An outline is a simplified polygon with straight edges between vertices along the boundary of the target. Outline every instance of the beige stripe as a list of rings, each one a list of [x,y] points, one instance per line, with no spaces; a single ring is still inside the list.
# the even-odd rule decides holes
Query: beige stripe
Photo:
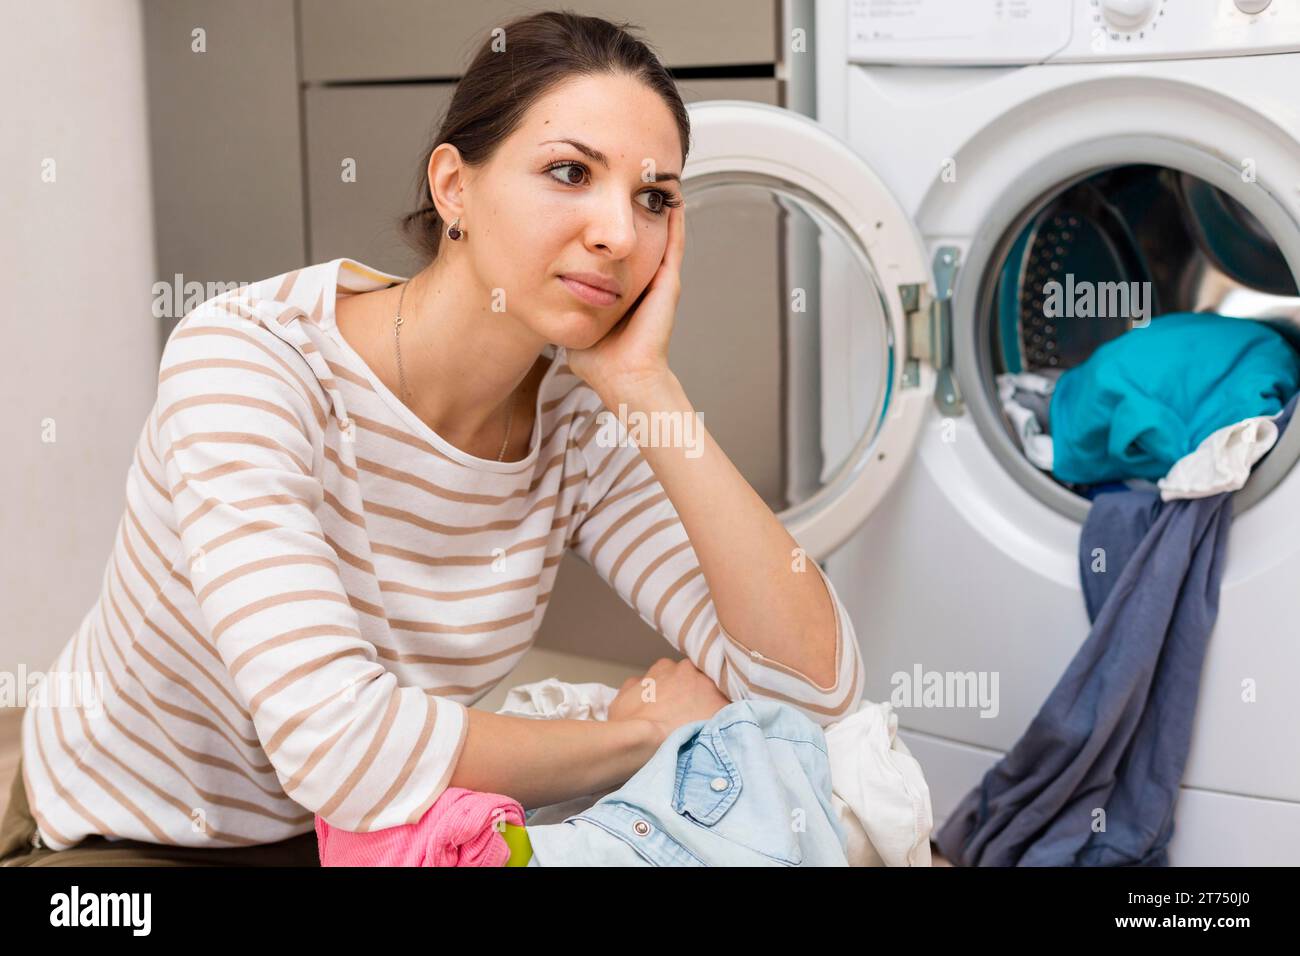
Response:
[[[842,716],[851,705],[855,704],[858,694],[858,676],[855,668],[852,684],[849,690],[841,699],[839,703],[832,706],[825,706],[789,696],[770,688],[762,686],[746,679],[743,673],[738,667],[733,671],[737,677],[749,690],[752,696],[787,702],[807,711],[834,717]],[[771,659],[764,658],[764,664]]]
[[[359,475],[357,470],[343,461],[333,446],[326,444],[324,447],[324,453],[327,460],[333,462],[338,470],[343,476],[351,481],[356,482],[359,480]]]
[[[469,732],[469,717],[467,712],[460,723],[459,738],[453,749],[451,756],[447,761],[443,773],[437,782],[430,790],[428,795],[422,803],[415,807],[405,821],[408,825],[418,823],[433,804],[449,786],[461,757]]]
[[[377,573],[373,564],[353,554],[329,535],[325,535],[325,541],[340,559],[351,566],[365,572],[373,578]]]
[[[269,755],[276,753],[287,739],[314,714],[352,691],[355,695],[356,691],[367,683],[383,676],[387,671],[377,664],[375,670],[368,673],[366,681],[355,680],[345,685],[335,692],[286,718],[264,744],[265,752]],[[348,721],[347,726],[351,725],[352,721]]]
[[[358,468],[365,471],[423,491],[441,500],[461,504],[478,504],[496,506],[521,498],[527,498],[550,480],[550,472],[557,467],[562,468],[566,460],[566,452],[556,452],[526,488],[522,487],[501,495],[463,492],[435,484],[411,473],[386,466],[378,462],[360,457],[356,459]],[[583,475],[575,473],[565,477],[557,488],[562,489],[582,485],[585,480]],[[355,480],[358,476],[354,473],[350,477]]]
[[[198,751],[188,747],[172,736],[154,712],[130,696],[117,681],[107,663],[107,657],[97,643],[102,660],[103,668],[119,697],[157,728],[175,750],[193,762],[230,771],[247,780],[268,796],[275,797],[282,792],[277,788],[271,791],[262,786],[242,768],[235,764],[204,751]],[[148,689],[140,675],[126,662],[123,652],[111,632],[111,626],[102,603],[100,609],[103,627],[101,632],[107,636],[108,642],[113,648],[122,667],[135,684],[141,688],[150,701],[156,705],[160,702]],[[222,739],[229,743],[248,769],[258,774],[274,774],[274,767],[270,764],[255,764],[246,758],[242,751],[222,734]]]
[[[525,589],[540,584],[541,574],[510,580],[493,586],[454,591],[437,591],[398,582],[380,581],[380,591],[388,593],[399,593],[441,601],[453,602],[474,599],[508,591]]]
[[[353,721],[349,721],[332,735],[323,741],[316,747],[303,764],[285,784],[285,791],[291,794],[296,792],[300,788],[301,783],[332,750],[339,739],[351,728]]]
[[[710,592],[706,592],[689,613],[680,627],[680,642],[674,645],[680,651],[684,653],[688,643],[690,631],[696,619],[703,611],[705,607],[710,605],[712,600]],[[701,651],[700,660],[704,660],[704,654],[707,650],[708,644],[712,642],[713,634],[712,633]]]
[[[216,326],[198,326],[187,329],[178,329],[174,334],[174,338],[210,335],[222,335],[237,338],[250,343],[271,358],[290,376],[297,382],[310,404],[318,424],[323,428],[326,422],[326,416],[314,392],[297,372],[278,355],[255,337],[243,331]]]
[[[329,489],[325,489],[323,493],[323,499],[326,504],[330,505],[337,514],[345,520],[361,529],[366,531],[366,523],[364,517],[343,505]]]
[[[280,302],[287,302],[297,280],[302,270],[298,269],[286,274],[282,282],[273,297],[274,300]]]
[[[638,601],[642,589],[648,579],[657,569],[661,567],[674,556],[691,547],[689,540],[683,540],[673,547],[663,552],[646,566],[635,582],[630,594],[630,600],[633,606],[639,606]]]
[[[426,519],[412,512],[366,500],[362,502],[366,512],[410,524],[436,534],[464,536],[496,531],[513,531],[535,514],[546,511],[555,511],[554,505],[558,502],[558,495],[551,495],[537,500],[523,514],[513,518],[505,518],[468,526],[449,525]]]
[[[335,811],[349,796],[377,758],[397,718],[401,701],[400,689],[395,688],[390,695],[388,707],[365,753],[337,790],[317,811],[319,815],[327,817]]]
[[[60,746],[81,772],[100,787],[102,791],[123,809],[140,821],[158,843],[163,844],[174,845],[175,841],[160,827],[131,799],[102,774],[88,764],[83,758],[87,748],[83,743],[74,751],[63,732],[59,720],[54,720],[54,727]],[[98,747],[98,742],[92,738],[89,743]],[[83,723],[85,717],[78,708]]]
[[[428,696],[446,699],[451,699],[462,696],[478,696],[497,685],[504,673],[495,676],[477,685],[443,685],[423,689]],[[509,667],[514,667],[513,662]]]
[[[233,626],[265,609],[301,602],[314,601],[327,601],[344,605],[348,604],[346,596],[332,590],[318,589],[308,589],[275,594],[244,605],[220,620],[212,629],[211,639],[218,644],[222,635]]]
[[[436,556],[384,544],[380,542],[373,542],[371,546],[372,553],[398,558],[425,566],[434,567],[489,565],[495,560],[491,553]],[[552,536],[542,536],[521,541],[505,547],[505,556],[509,556],[526,551],[547,547]]]
[[[236,798],[200,787],[183,768],[152,743],[132,731],[118,720],[105,708],[104,713],[116,731],[158,760],[171,768],[188,784],[199,802],[232,808],[292,825],[296,825],[312,819],[312,813],[301,813],[291,815],[281,814],[250,801]],[[216,761],[199,754],[207,765],[221,765],[247,780],[268,796],[281,801],[290,800],[284,793],[272,793],[259,786],[237,767],[224,761]],[[157,720],[132,700],[125,701],[156,725]],[[121,699],[126,699],[110,674],[110,678]],[[142,782],[151,787],[147,780]],[[116,756],[109,754],[116,762]]]
[[[240,461],[234,461],[215,466],[198,473],[181,472],[182,478],[177,484],[168,489],[167,493],[170,499],[174,501],[180,491],[188,487],[191,481],[205,481],[228,474],[260,467],[251,463]]]
[[[358,828],[361,832],[368,831],[375,818],[395,799],[410,779],[424,754],[433,735],[437,720],[437,706],[435,701],[428,699],[425,720],[419,736],[413,745],[411,751],[393,783],[380,799],[362,818]]]
[[[137,601],[129,587],[123,584],[122,591],[135,608],[142,622],[170,647],[210,681],[227,699],[245,721],[249,721],[249,716],[224,682],[204,667],[151,619],[147,610]],[[191,690],[196,697],[207,700],[196,688],[177,673],[158,662],[157,668],[174,682]],[[144,577],[148,580],[139,566],[138,559],[128,540],[124,541],[129,557]],[[157,606],[158,589],[155,585],[150,600],[150,607]],[[153,660],[140,642],[136,648],[139,654]],[[212,710],[225,720],[224,714],[213,704]],[[121,578],[121,572],[114,554],[113,560]]]
[[[366,658],[365,651],[362,647],[346,647],[306,661],[298,666],[287,671],[252,697],[249,702],[249,708],[254,717],[264,701],[307,676],[311,675],[335,661],[352,657]]]
[[[590,550],[589,561],[595,568],[598,555],[608,541],[623,528],[634,521],[642,514],[654,508],[660,503],[668,500],[667,493],[662,491],[642,501],[621,515],[602,533]],[[584,520],[584,525],[599,511],[601,506],[597,505]],[[610,499],[602,499],[602,505]]]
[[[316,300],[308,316],[311,322],[319,326],[323,315],[323,307],[325,299],[325,290],[321,289],[318,293]]]
[[[513,616],[490,621],[461,625],[445,624],[420,620],[409,620],[391,619],[389,623],[392,629],[416,633],[435,634],[482,634],[505,629],[532,620],[536,611],[528,611]]]
[[[137,785],[151,792],[163,802],[179,812],[184,819],[184,826],[192,825],[194,810],[200,808],[181,800],[155,784],[122,760],[96,738],[88,720],[80,708],[78,714],[85,739],[135,781]],[[252,845],[260,841],[227,833],[208,824],[205,817],[205,835],[216,842],[244,845]],[[112,794],[118,802],[125,806],[153,832],[163,832],[121,791],[114,787]],[[246,801],[230,801],[219,798],[212,803],[229,806],[242,802],[248,809],[257,806]],[[163,842],[176,842],[164,833]],[[289,822],[288,818],[267,814],[263,814]],[[103,713],[113,719],[105,707]]]
[[[330,360],[326,359],[326,363],[335,377],[372,392],[374,391],[373,386],[362,376]]]
[[[406,652],[389,654],[379,653],[380,657],[400,663],[444,666],[449,667],[462,667],[479,666],[524,653],[534,643],[534,638],[531,634],[527,639],[492,653],[470,656],[447,656]],[[485,686],[491,686],[494,681],[489,681]]]
[[[309,393],[305,394],[288,382],[285,378],[266,366],[250,361],[234,359],[218,359],[214,358],[188,361],[171,366],[161,373],[158,380],[159,384],[176,374],[191,371],[222,368],[250,371],[261,374],[281,383],[286,389],[295,394],[316,413],[318,423],[323,429],[325,421],[318,405],[312,400]]]
[[[113,836],[118,835],[78,800],[68,788],[64,787],[53,773],[51,765],[45,751],[38,722],[36,726],[35,738],[37,745],[38,756],[42,767],[58,795],[71,809],[89,823],[95,833]],[[58,710],[50,710],[51,719],[57,723]]]
[[[143,456],[137,446],[136,456],[137,469],[155,489],[161,497],[165,499],[170,503],[170,497],[165,487],[156,480],[144,461]]]
[[[338,569],[336,563],[325,556],[306,554],[288,554],[269,557],[239,565],[214,579],[196,593],[197,600],[202,604],[213,591],[249,573],[268,568],[305,564],[319,565],[336,574]]]
[[[679,524],[681,519],[675,515],[649,526],[631,542],[620,554],[612,566],[607,576],[608,581],[612,584],[617,581],[620,569],[633,553],[647,540],[661,531]]]
[[[419,437],[369,418],[352,414],[351,419],[356,425],[358,429],[380,435],[429,454],[443,461],[453,461],[450,458]]]
[[[165,593],[165,587],[157,582],[145,571],[128,538],[123,532],[122,543],[138,572],[149,584],[152,592],[150,601],[163,606],[196,644],[208,652],[216,661],[220,662],[220,655],[199,629],[192,624],[183,612],[172,603]],[[188,590],[190,586],[188,581],[169,567],[170,574],[184,587]],[[127,512],[143,536],[143,531],[128,505]],[[157,626],[150,620],[149,625],[158,631]],[[131,592],[126,590],[127,596],[131,598]],[[144,535],[146,541],[152,542]]]
[[[334,624],[312,625],[285,632],[251,646],[232,661],[229,668],[229,674],[233,679],[247,663],[266,652],[307,638],[323,636],[348,637],[360,641],[365,639],[359,630]]]
[[[36,821],[41,831],[52,836],[55,841],[67,845],[75,842],[61,833],[38,809],[29,777],[29,765],[20,763],[20,767],[29,810]]]
[[[605,495],[591,510],[585,520],[595,517],[611,505],[619,497],[626,497],[624,493],[618,490],[620,486],[630,474],[640,467],[645,459],[635,459],[626,464],[623,470],[610,486]],[[647,483],[643,481],[638,487],[645,487]],[[589,480],[594,481],[596,476],[594,473]],[[604,460],[607,462],[612,459],[611,455]],[[655,479],[652,473],[651,480]]]
[[[201,519],[218,507],[227,506],[242,511],[277,505],[296,505],[310,509],[310,505],[306,500],[290,495],[270,495],[237,501],[224,501],[220,499],[208,497],[203,499],[202,503],[189,513],[178,523],[178,531],[183,534],[191,524]]]
[[[694,578],[703,574],[702,569],[697,565],[684,574],[666,590],[662,594],[653,614],[654,621],[656,629],[663,633],[662,622],[662,616],[668,604],[674,596]],[[682,645],[682,635],[678,634],[674,643],[677,647]]]
[[[283,445],[273,439],[257,434],[237,432],[198,432],[187,434],[183,437],[172,442],[164,456],[164,464],[171,460],[176,450],[205,442],[217,444],[245,444],[261,447],[284,454],[295,464],[303,475],[312,475],[312,469]]]
[[[300,420],[293,412],[276,403],[236,393],[206,393],[176,400],[163,411],[158,421],[159,427],[174,414],[187,409],[212,405],[223,406],[239,406],[258,409],[277,416],[296,429],[303,431]]]
[[[219,548],[236,540],[264,531],[284,531],[283,526],[274,522],[263,520],[255,520],[220,535],[200,546],[204,553],[210,555]],[[324,541],[325,537],[321,532],[301,530],[295,533],[310,535]]]

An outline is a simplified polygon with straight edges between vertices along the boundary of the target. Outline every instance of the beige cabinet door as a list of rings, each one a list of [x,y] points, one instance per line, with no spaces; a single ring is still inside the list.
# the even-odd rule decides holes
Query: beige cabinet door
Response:
[[[422,265],[421,258],[402,241],[398,227],[400,216],[416,207],[424,153],[455,89],[450,83],[386,86],[310,87],[305,91],[306,163],[309,200],[310,262],[349,257],[395,274],[409,276]]]
[[[496,28],[523,14],[555,8],[553,3],[512,0],[475,0],[461,4],[447,0],[301,0],[303,78],[308,81],[408,80],[453,79],[461,74],[481,42]],[[776,51],[777,6],[773,0],[574,0],[562,6],[581,14],[599,16],[618,22],[631,21],[668,67],[773,63]]]

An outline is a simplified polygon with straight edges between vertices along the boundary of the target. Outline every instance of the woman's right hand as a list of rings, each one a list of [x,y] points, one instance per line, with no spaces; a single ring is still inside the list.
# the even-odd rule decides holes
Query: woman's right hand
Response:
[[[712,680],[686,658],[676,661],[663,657],[652,665],[643,677],[630,677],[623,683],[608,709],[608,720],[645,719],[659,730],[661,742],[680,726],[694,721],[707,719],[731,702],[717,687]],[[643,681],[648,679],[654,683],[643,687]]]

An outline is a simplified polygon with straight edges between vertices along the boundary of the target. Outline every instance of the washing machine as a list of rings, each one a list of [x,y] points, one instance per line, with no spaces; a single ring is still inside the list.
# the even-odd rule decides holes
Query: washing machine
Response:
[[[780,431],[788,462],[780,514],[802,547],[823,564],[852,615],[867,670],[866,698],[897,703],[902,736],[927,771],[938,828],[961,799],[1020,737],[1090,631],[1079,580],[1078,541],[1090,499],[1027,461],[1000,409],[995,376],[1006,371],[1067,370],[1131,326],[1127,321],[1045,322],[1040,301],[1045,277],[1143,283],[1155,312],[1210,310],[1270,324],[1300,345],[1300,3],[1261,0],[821,0],[815,4],[816,117],[753,103],[715,101],[692,105],[693,145],[683,179],[693,221],[748,206],[777,210],[785,252],[777,278],[786,353],[780,378],[787,409]],[[1234,512],[1217,620],[1206,656],[1170,855],[1173,865],[1295,865],[1300,846],[1300,428],[1290,428],[1233,499]],[[958,691],[929,701],[919,688],[937,680]]]

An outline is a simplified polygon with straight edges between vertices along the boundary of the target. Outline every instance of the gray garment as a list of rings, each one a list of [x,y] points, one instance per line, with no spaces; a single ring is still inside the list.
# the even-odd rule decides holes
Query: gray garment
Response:
[[[1051,434],[1050,405],[1056,384],[1064,370],[1049,368],[1035,368],[1032,373],[1023,373],[1013,376],[1014,388],[1012,400],[1032,412],[1044,434]],[[1037,382],[1040,377],[1045,384]]]
[[[1083,589],[1092,631],[1022,738],[964,799],[937,834],[936,842],[944,856],[958,865],[1166,865],[1178,790],[1187,758],[1206,645],[1215,622],[1232,510],[1230,493],[1163,503],[1155,490],[1103,492],[1094,500],[1081,534],[1079,556]],[[1295,412],[1300,395],[1293,395],[1275,421],[1282,434]],[[1093,832],[1094,812],[1104,807],[1105,832]]]
[[[1022,738],[963,800],[936,836],[941,853],[957,865],[1166,865],[1166,846],[1173,833],[1173,811],[1188,752],[1205,648],[1217,614],[1219,589],[1232,513],[1229,494],[1164,503],[1151,491],[1122,491],[1100,495],[1092,505],[1081,536],[1080,558],[1090,615],[1096,613],[1092,631]],[[1105,572],[1093,572],[1095,547],[1105,550]],[[1105,832],[1092,830],[1103,808]]]
[[[1050,410],[1051,395],[1016,387],[1012,396],[1013,401],[1032,412],[1044,434],[1050,434]]]

